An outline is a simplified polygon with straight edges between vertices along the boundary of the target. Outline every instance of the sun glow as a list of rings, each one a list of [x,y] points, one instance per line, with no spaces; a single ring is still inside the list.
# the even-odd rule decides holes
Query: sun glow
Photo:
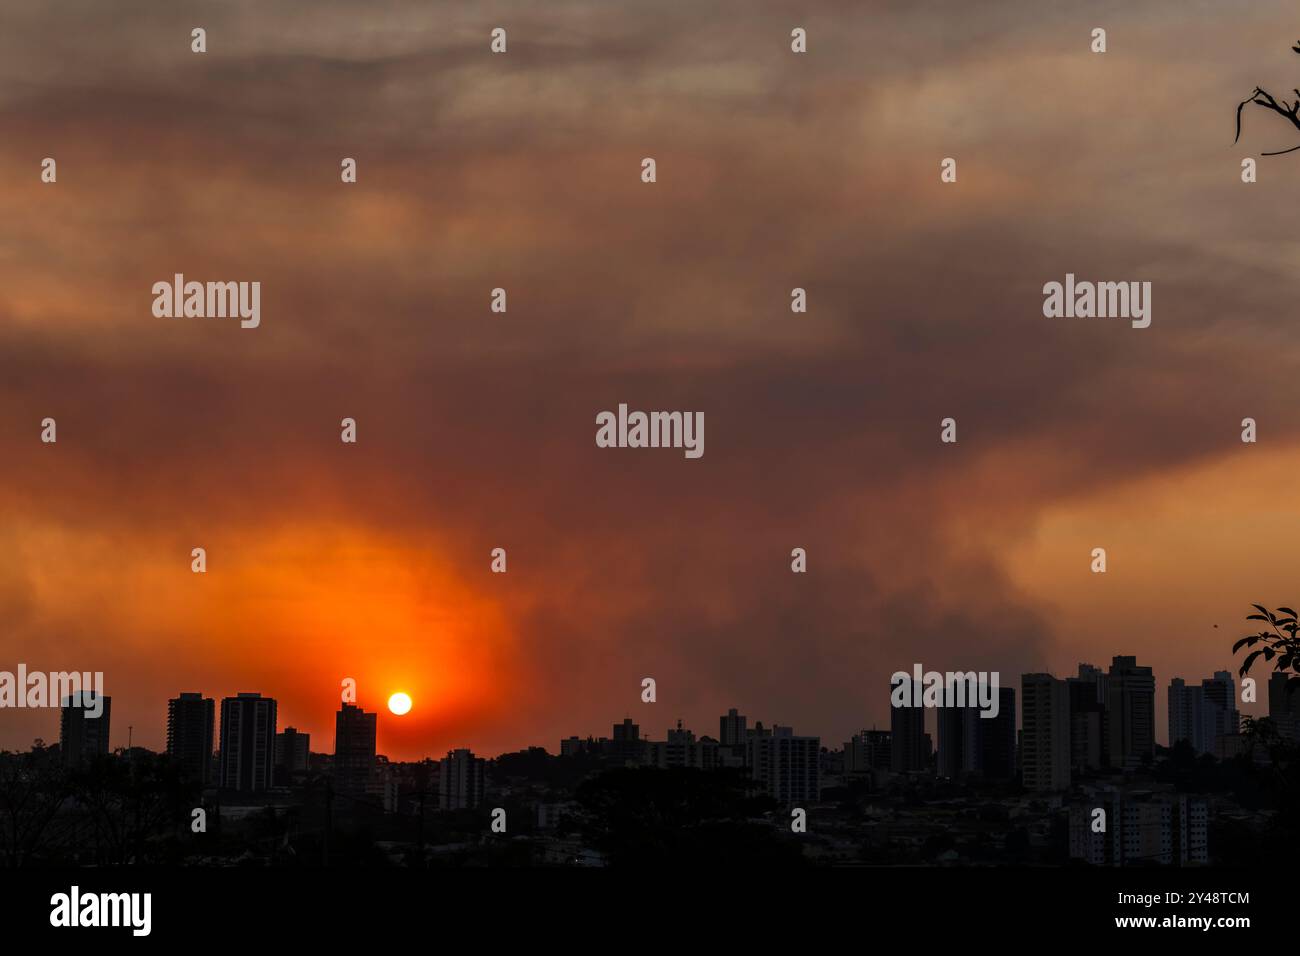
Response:
[[[396,692],[389,697],[388,704],[389,710],[395,715],[404,715],[409,712],[412,706],[412,700],[410,696],[403,692]]]

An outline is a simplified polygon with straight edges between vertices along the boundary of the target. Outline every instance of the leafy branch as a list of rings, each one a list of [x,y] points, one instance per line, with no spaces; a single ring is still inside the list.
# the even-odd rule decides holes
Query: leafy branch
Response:
[[[1235,654],[1242,649],[1256,648],[1247,654],[1239,670],[1239,676],[1245,676],[1257,659],[1262,658],[1266,663],[1273,662],[1275,671],[1297,670],[1296,665],[1300,663],[1300,637],[1296,636],[1300,628],[1300,621],[1295,610],[1287,607],[1279,607],[1275,613],[1260,605],[1252,605],[1259,613],[1249,615],[1245,619],[1266,622],[1270,628],[1242,638],[1235,643],[1231,652]],[[1300,682],[1300,673],[1288,676],[1288,693],[1292,692]]]

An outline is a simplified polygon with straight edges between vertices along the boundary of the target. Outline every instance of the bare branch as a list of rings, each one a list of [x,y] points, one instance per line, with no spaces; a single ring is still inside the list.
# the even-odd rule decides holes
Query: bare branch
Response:
[[[1240,140],[1242,111],[1247,104],[1253,104],[1261,106],[1287,119],[1296,129],[1300,131],[1300,89],[1294,90],[1298,98],[1293,105],[1284,100],[1280,103],[1268,92],[1256,86],[1254,91],[1238,105],[1236,113],[1236,135],[1234,139],[1234,144]],[[1262,153],[1262,155],[1279,155],[1279,152]],[[1286,150],[1280,152],[1291,152]]]

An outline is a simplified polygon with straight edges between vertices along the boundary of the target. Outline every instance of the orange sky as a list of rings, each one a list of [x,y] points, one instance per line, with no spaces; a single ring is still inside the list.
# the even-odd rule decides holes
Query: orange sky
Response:
[[[1084,10],[1026,0],[948,9],[889,2],[634,7],[575,2],[474,7],[406,1],[298,3],[69,3],[53,8],[0,0],[0,670],[103,670],[113,702],[113,742],[162,747],[167,697],[261,691],[281,700],[279,716],[330,750],[340,680],[355,677],[367,710],[402,688],[416,699],[408,718],[380,714],[380,751],[409,759],[465,745],[489,753],[595,732],[628,715],[657,737],[678,718],[711,735],[727,706],[838,742],[887,716],[887,675],[920,661],[926,668],[1057,672],[1131,653],[1156,669],[1161,740],[1167,681],[1228,667],[1250,603],[1295,604],[1290,548],[1300,436],[1294,335],[1300,155],[1261,160],[1259,183],[1240,183],[1239,159],[1294,143],[1260,111],[1234,149],[1232,111],[1255,84],[1288,90],[1300,80],[1291,4],[1097,3]],[[620,403],[705,412],[705,457],[595,448],[595,414]],[[1041,288],[1065,275],[1154,282],[1152,327],[1043,318]],[[262,282],[262,326],[153,317],[151,287],[173,276]],[[0,710],[0,748],[57,737],[57,714]],[[808,27],[809,55],[787,52],[791,25]],[[488,54],[488,32],[507,26],[509,54]],[[1108,28],[1110,53],[1088,53],[1089,30]],[[792,547],[809,549],[809,574],[788,572]],[[939,184],[939,159],[958,158],[958,183]],[[192,26],[207,26],[209,53],[189,53]],[[1090,550],[1107,547],[1110,572],[1089,574]],[[959,420],[958,445],[937,441],[944,416]],[[1243,416],[1259,420],[1259,444],[1238,441]],[[339,183],[341,157],[358,159],[358,184]],[[358,445],[338,441],[342,417],[358,419]],[[809,314],[790,314],[792,287],[808,289]],[[508,574],[488,572],[491,548],[508,549]],[[190,548],[208,549],[208,574],[190,573]],[[58,419],[58,445],[38,441],[43,417]],[[58,159],[58,184],[38,181],[43,157]],[[658,680],[659,703],[639,702],[642,677]],[[656,157],[659,182],[639,183],[642,157]],[[508,288],[509,313],[487,311],[496,286]]]

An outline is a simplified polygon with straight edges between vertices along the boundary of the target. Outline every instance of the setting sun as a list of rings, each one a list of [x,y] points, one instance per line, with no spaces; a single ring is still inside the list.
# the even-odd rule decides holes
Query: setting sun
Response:
[[[403,715],[409,712],[412,705],[412,701],[410,696],[403,692],[396,692],[389,697],[388,706],[391,712],[396,715]]]

